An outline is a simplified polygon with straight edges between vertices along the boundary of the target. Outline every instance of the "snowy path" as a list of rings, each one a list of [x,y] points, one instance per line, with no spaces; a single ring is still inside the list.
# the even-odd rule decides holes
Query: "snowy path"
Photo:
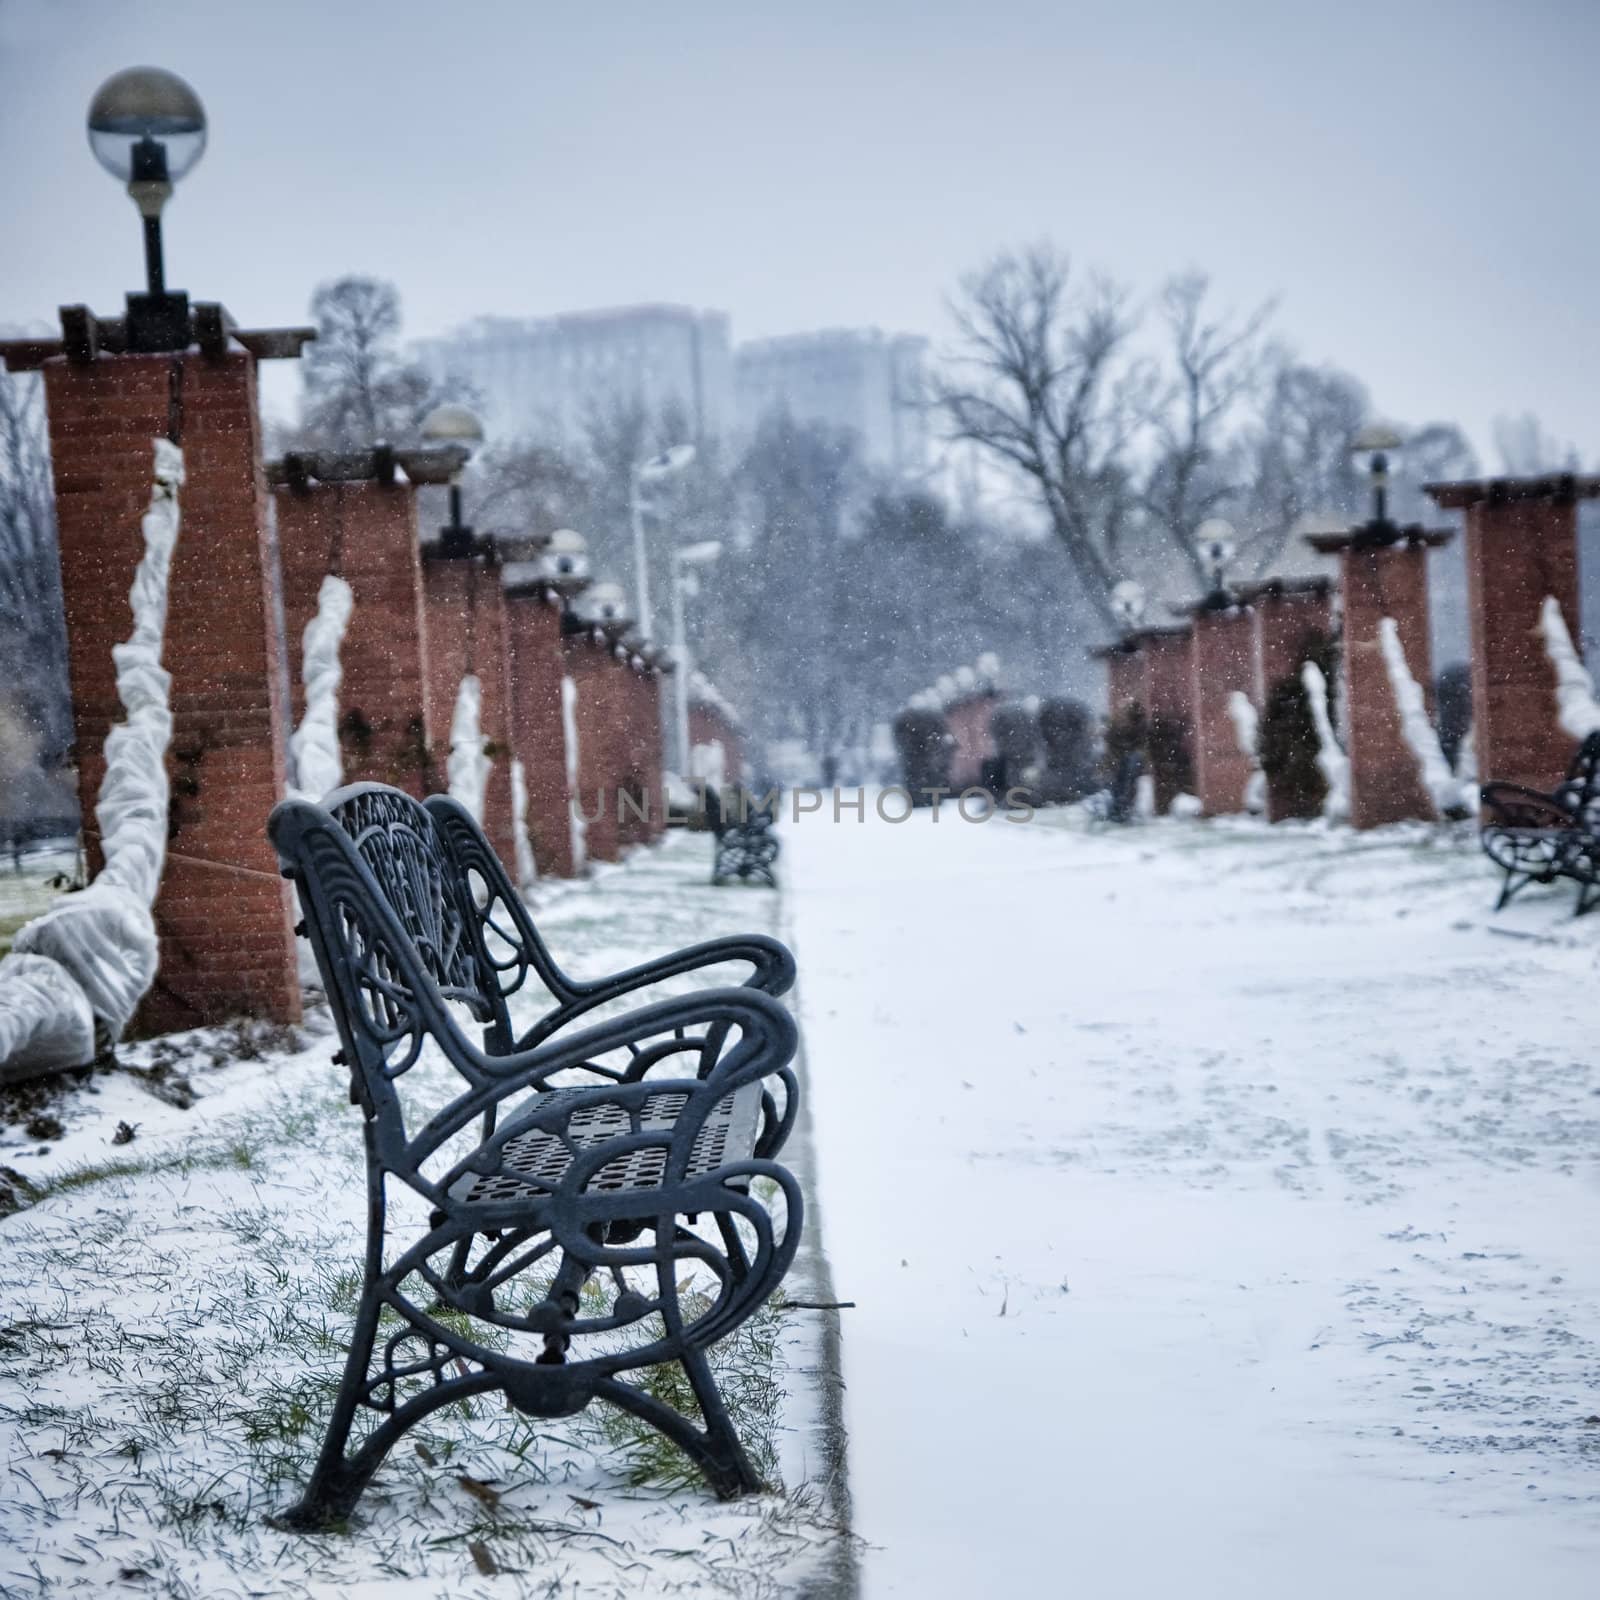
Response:
[[[808,819],[785,830],[789,931],[796,943],[829,1248],[842,1314],[855,1528],[866,1540],[864,1594],[1264,1597],[1591,1595],[1600,1558],[1600,1076],[1593,1071],[1598,927],[1570,922],[1566,895],[1530,900],[1491,924],[1492,878],[1471,845],[1172,824],[1091,836],[1058,823],[962,825],[951,809],[898,826]]]

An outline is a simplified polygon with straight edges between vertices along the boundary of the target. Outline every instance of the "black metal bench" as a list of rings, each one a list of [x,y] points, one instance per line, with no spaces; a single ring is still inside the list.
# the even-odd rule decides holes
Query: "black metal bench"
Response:
[[[761,935],[707,942],[597,981],[575,980],[554,962],[482,832],[458,803],[365,783],[275,808],[267,828],[285,875],[295,881],[312,945],[365,1122],[368,1222],[365,1274],[349,1355],[321,1453],[301,1499],[278,1523],[311,1530],[346,1517],[400,1435],[441,1406],[492,1390],[532,1417],[569,1416],[599,1398],[653,1425],[685,1451],[723,1498],[760,1488],[712,1376],[705,1351],[765,1304],[788,1268],[799,1241],[803,1202],[794,1177],[774,1161],[797,1112],[794,1020],[774,997],[791,986],[795,968],[786,947]],[[731,960],[750,964],[745,985],[698,990],[597,1020],[588,1013],[664,979]],[[623,1379],[626,1373],[673,1360],[683,1365],[703,1426]],[[513,1035],[506,999],[538,980],[556,1003],[519,1038]],[[430,1041],[453,1073],[447,1104],[430,1106],[418,1060]],[[390,1237],[390,1208],[416,1215],[403,1237]],[[484,1027],[480,1046],[456,1022],[455,1005]]]
[[[712,884],[717,887],[733,879],[759,882],[776,888],[775,864],[780,852],[780,843],[774,829],[774,817],[770,808],[760,805],[743,788],[733,788],[726,803],[716,791],[708,787],[706,791],[706,817],[714,836]]]
[[[1501,781],[1482,786],[1481,802],[1490,814],[1481,827],[1480,842],[1486,854],[1504,873],[1496,910],[1500,909],[1528,884],[1546,884],[1565,878],[1578,884],[1576,915],[1583,915],[1600,902],[1600,731],[1585,737],[1563,782],[1549,793]]]

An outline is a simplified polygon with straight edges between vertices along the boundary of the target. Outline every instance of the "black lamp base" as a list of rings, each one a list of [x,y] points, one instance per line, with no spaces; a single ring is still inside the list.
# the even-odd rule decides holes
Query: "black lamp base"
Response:
[[[193,339],[188,295],[182,291],[170,291],[159,294],[128,293],[125,328],[127,349],[131,352],[154,353],[186,350]]]
[[[480,547],[472,527],[456,524],[441,527],[435,549],[436,555],[446,559],[458,559],[470,557],[479,553]]]

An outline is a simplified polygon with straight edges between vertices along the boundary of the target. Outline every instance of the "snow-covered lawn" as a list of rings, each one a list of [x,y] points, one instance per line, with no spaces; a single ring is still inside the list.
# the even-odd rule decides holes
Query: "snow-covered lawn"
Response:
[[[1494,877],[1469,832],[1368,835],[1175,822],[1093,834],[1059,813],[1025,824],[871,820],[808,818],[783,830],[790,938],[795,942],[829,1254],[841,1298],[852,1489],[866,1595],[1260,1598],[1592,1596],[1600,1580],[1600,1014],[1594,1003],[1600,919],[1572,922],[1570,889],[1530,895],[1496,918]]]
[[[50,1108],[67,1126],[43,1151],[14,1128],[4,1136],[0,1159],[45,1193],[37,1203],[0,1223],[0,1458],[9,1480],[0,1522],[0,1593],[243,1595],[779,1594],[825,1579],[846,1555],[812,1368],[823,1360],[817,1313],[772,1309],[714,1352],[754,1456],[782,1477],[783,1492],[723,1507],[698,1484],[663,1481],[655,1439],[596,1409],[568,1422],[533,1421],[481,1400],[433,1419],[402,1442],[364,1499],[350,1534],[315,1538],[284,1536],[261,1520],[290,1501],[315,1451],[357,1294],[365,1208],[358,1115],[349,1104],[326,1012],[312,1012],[302,1030],[222,1029],[124,1050],[130,1063],[165,1070],[149,1081],[108,1074]],[[559,956],[578,973],[610,970],[718,933],[774,929],[776,895],[709,888],[709,840],[681,836],[555,899],[542,918]],[[822,1295],[803,1257],[789,1283],[797,1299]],[[183,1077],[202,1098],[181,1108]]]
[[[8,856],[0,855],[0,954],[9,948],[12,936],[20,926],[47,909],[58,896],[52,881],[64,876],[70,877],[77,869],[76,850],[61,848],[34,848],[24,853],[20,872],[15,870]]]

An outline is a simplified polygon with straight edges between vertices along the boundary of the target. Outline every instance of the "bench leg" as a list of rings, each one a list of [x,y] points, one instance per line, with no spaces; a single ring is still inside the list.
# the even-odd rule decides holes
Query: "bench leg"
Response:
[[[299,1501],[284,1512],[267,1520],[286,1531],[318,1531],[345,1519],[351,1512],[377,1463],[376,1459],[359,1477],[353,1474],[345,1453],[361,1393],[366,1384],[375,1343],[380,1305],[365,1298],[359,1310],[343,1377],[327,1432],[311,1476]]]
[[[682,1364],[695,1394],[705,1425],[702,1449],[698,1462],[714,1492],[722,1499],[731,1499],[745,1493],[759,1493],[766,1487],[754,1470],[733,1427],[703,1351],[695,1351],[682,1358]]]
[[[718,1498],[730,1501],[747,1493],[762,1493],[766,1486],[752,1466],[733,1427],[703,1351],[694,1351],[680,1359],[706,1424],[700,1430],[679,1412],[626,1383],[613,1379],[603,1381],[597,1388],[598,1395],[655,1427],[679,1447],[695,1463]]]

